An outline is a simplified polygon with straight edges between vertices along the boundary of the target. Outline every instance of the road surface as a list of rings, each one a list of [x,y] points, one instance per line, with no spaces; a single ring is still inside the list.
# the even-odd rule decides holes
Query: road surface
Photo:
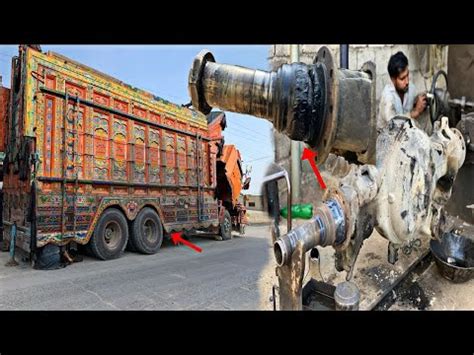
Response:
[[[259,286],[262,280],[260,274],[269,262],[271,255],[269,226],[247,226],[245,238],[234,233],[234,239],[227,241],[217,241],[210,237],[191,237],[190,241],[202,248],[202,254],[184,246],[175,246],[169,241],[165,241],[159,252],[154,255],[144,255],[128,252],[117,260],[101,261],[85,256],[83,261],[58,270],[34,270],[28,263],[22,263],[16,267],[5,267],[9,255],[5,252],[0,252],[0,309],[5,310],[231,310],[259,310],[261,297],[268,299],[268,295],[262,295]]]

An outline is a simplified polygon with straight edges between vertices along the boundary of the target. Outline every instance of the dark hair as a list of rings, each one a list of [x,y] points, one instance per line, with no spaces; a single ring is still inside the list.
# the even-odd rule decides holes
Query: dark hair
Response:
[[[408,60],[406,56],[405,56],[403,52],[399,51],[390,57],[388,65],[388,70],[390,77],[394,78],[398,76],[400,72],[402,72],[408,65]]]

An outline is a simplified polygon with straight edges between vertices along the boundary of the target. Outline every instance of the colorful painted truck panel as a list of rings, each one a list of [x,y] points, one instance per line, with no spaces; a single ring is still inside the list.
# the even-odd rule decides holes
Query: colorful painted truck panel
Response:
[[[22,250],[33,251],[48,244],[63,245],[73,241],[82,244],[88,243],[103,211],[113,206],[121,212],[132,222],[143,207],[148,206],[157,212],[165,232],[214,227],[219,225],[219,201],[215,195],[217,180],[216,163],[220,133],[210,132],[206,116],[157,97],[55,53],[44,53],[26,46],[20,46],[20,54],[12,61],[11,110],[7,119],[4,188],[4,235],[8,240],[10,227],[16,222],[18,232],[16,243]]]
[[[6,147],[5,144],[5,124],[7,120],[10,94],[10,89],[6,88],[2,86],[2,80],[0,76],[0,159],[3,160],[4,155]]]

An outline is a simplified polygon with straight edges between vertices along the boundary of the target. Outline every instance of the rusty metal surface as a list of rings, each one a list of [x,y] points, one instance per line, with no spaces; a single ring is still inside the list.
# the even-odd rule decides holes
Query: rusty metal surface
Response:
[[[463,113],[464,121],[456,128],[450,127],[448,117],[442,116],[434,123],[433,130],[429,134],[418,128],[409,117],[395,117],[377,139],[367,144],[365,152],[357,149],[367,142],[367,137],[375,134],[372,123],[376,113],[370,105],[356,106],[362,99],[356,96],[375,98],[375,87],[371,85],[362,86],[363,79],[368,85],[375,77],[375,67],[368,62],[364,67],[365,78],[350,71],[336,70],[329,51],[323,47],[318,54],[316,61],[330,69],[326,84],[327,104],[332,115],[325,116],[321,137],[313,147],[324,154],[328,154],[330,150],[341,157],[329,154],[322,172],[328,187],[323,197],[323,204],[337,197],[341,204],[345,223],[343,243],[336,243],[334,228],[336,216],[316,210],[316,217],[282,236],[273,233],[277,266],[290,268],[285,274],[279,273],[280,285],[286,285],[286,290],[280,290],[280,294],[290,306],[297,308],[296,300],[299,296],[296,291],[290,292],[299,281],[301,265],[297,259],[293,260],[293,254],[298,248],[304,254],[316,246],[332,245],[336,251],[334,259],[337,271],[347,271],[346,281],[352,278],[358,257],[365,239],[371,235],[375,226],[380,234],[388,240],[394,269],[399,270],[399,275],[393,274],[396,284],[408,272],[399,266],[406,263],[409,269],[427,254],[427,238],[440,238],[443,210],[450,198],[456,178],[462,176],[460,169],[466,158],[469,163],[473,135],[470,122]],[[472,105],[464,100],[452,100],[441,92],[435,91],[443,104],[435,107],[442,115],[447,115],[447,105],[461,105],[463,110]],[[377,298],[383,297],[392,289],[393,283],[379,286]],[[355,152],[359,163],[364,162],[370,164],[364,166],[349,164],[354,159],[346,152]],[[465,177],[459,181],[460,191],[470,185]],[[394,252],[399,249],[404,252],[397,264]],[[369,123],[359,125],[357,117],[364,117]],[[472,210],[474,205],[466,200],[462,203]],[[310,265],[310,274],[315,274],[315,267]]]
[[[332,150],[341,156],[346,151],[354,152],[358,154],[361,163],[374,163],[376,138],[375,133],[375,64],[371,62],[366,63],[362,66],[361,71],[356,71],[344,69],[338,69],[333,56],[329,48],[321,46],[313,63],[320,63],[325,67],[327,104],[324,121],[324,127],[321,134],[321,139],[311,144],[318,153],[318,162],[323,162]]]
[[[279,302],[280,310],[303,310],[303,300],[302,296],[305,265],[305,253],[303,243],[299,240],[291,256],[289,264],[277,267],[276,271],[279,283]]]
[[[324,203],[317,203],[313,219],[299,226],[280,237],[274,236],[274,250],[280,286],[280,304],[286,303],[287,309],[299,309],[301,294],[294,288],[302,284],[300,280],[304,267],[301,261],[306,259],[306,253],[318,246],[332,246],[339,252],[340,257],[339,265],[336,258],[336,265],[338,271],[347,270],[347,282],[351,279],[357,258],[363,242],[373,232],[374,219],[370,209],[371,204],[376,196],[378,188],[378,179],[377,170],[374,166],[366,165],[360,166],[344,163],[332,155],[327,161],[329,166],[323,173],[329,175],[331,170],[339,177],[335,179],[327,179],[328,187],[324,196]],[[314,275],[314,266],[310,261],[308,273]]]
[[[323,246],[333,245],[337,243],[341,243],[345,238],[345,217],[340,204],[336,199],[331,199],[322,204],[318,204],[315,210],[314,216],[310,221],[306,222],[290,231],[285,235],[279,238],[274,244],[274,250],[277,265],[282,266],[290,261],[291,256],[299,243],[301,243],[303,248],[304,253],[317,246]]]
[[[268,72],[230,65],[216,63],[212,54],[204,50],[198,54],[190,71],[188,85],[193,107],[207,114],[214,106],[225,110],[248,114],[267,119],[273,123],[275,129],[285,134],[291,139],[305,142],[318,152],[318,162],[322,164],[331,150],[358,153],[362,162],[368,162],[374,154],[375,144],[375,112],[374,108],[375,78],[375,66],[366,66],[360,72],[336,68],[331,53],[328,48],[322,46],[312,66],[301,63],[284,64],[275,72]]]
[[[464,162],[466,147],[463,135],[457,130],[448,126],[448,117],[443,117],[435,123],[433,133],[429,136],[413,124],[409,118],[402,117],[393,119],[391,123],[379,137],[377,155],[377,165],[360,165],[350,164],[342,158],[330,155],[322,172],[328,187],[323,197],[323,204],[336,198],[340,201],[340,208],[345,222],[342,242],[337,239],[337,219],[334,214],[317,208],[313,220],[305,223],[276,239],[274,249],[277,265],[298,269],[300,264],[293,264],[292,256],[297,247],[304,253],[317,246],[332,245],[336,251],[334,259],[337,271],[346,271],[346,281],[351,280],[363,243],[372,233],[374,227],[395,246],[402,249],[407,256],[414,249],[419,250],[423,243],[415,238],[438,237],[442,210],[450,196],[453,182],[460,167]],[[289,290],[298,283],[299,273],[289,271],[283,275],[294,279],[281,281]],[[287,292],[283,295],[295,306],[296,293]],[[384,296],[387,289],[383,284],[380,289],[380,295]]]
[[[457,129],[449,128],[447,116],[435,123],[432,136],[428,136],[425,132],[415,127],[409,118],[393,118],[389,127],[379,137],[377,153],[377,165],[381,172],[381,185],[377,199],[377,213],[378,231],[392,242],[399,245],[411,240],[420,235],[436,236],[437,232],[431,228],[438,225],[440,216],[440,210],[447,202],[451,194],[452,185],[458,170],[464,161],[466,149],[463,137]]]

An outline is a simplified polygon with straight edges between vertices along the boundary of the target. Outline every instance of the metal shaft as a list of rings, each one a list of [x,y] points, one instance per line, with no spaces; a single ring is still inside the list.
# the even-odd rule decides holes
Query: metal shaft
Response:
[[[272,72],[251,69],[232,65],[215,63],[211,53],[202,51],[195,59],[189,78],[189,89],[193,107],[205,114],[209,113],[214,106],[223,110],[247,114],[266,119],[272,122],[275,128],[293,140],[310,141],[318,137],[321,132],[326,106],[326,93],[325,68],[320,64],[310,66],[300,63],[285,64],[276,71]]]
[[[291,181],[292,201],[299,201],[300,195],[301,168],[301,155],[300,142],[292,140],[291,143],[291,167],[290,171],[291,177]],[[291,62],[294,63],[299,62],[299,45],[291,45]]]
[[[210,61],[206,66],[203,76],[203,94],[207,103],[212,107],[219,107],[225,110],[248,114],[273,120],[274,110],[272,91],[276,74],[271,72],[267,72],[223,64],[211,63]]]
[[[296,248],[298,242],[302,242],[304,251],[308,251],[317,246],[325,246],[341,244],[345,239],[345,217],[340,203],[334,199],[330,199],[316,208],[315,215],[311,220],[299,226],[277,240],[274,244],[274,252],[276,260],[278,266],[282,266],[290,260],[291,256]]]
[[[270,72],[226,64],[215,63],[213,55],[207,51],[201,51],[195,59],[189,75],[188,87],[193,108],[205,114],[209,113],[214,107],[227,111],[242,113],[270,120],[276,130],[286,135],[292,140],[305,142],[318,152],[318,164],[323,163],[330,151],[336,148],[341,154],[345,151],[360,153],[370,152],[375,149],[375,66],[370,64],[360,71],[353,71],[345,69],[337,69],[331,53],[327,47],[321,47],[313,64],[296,63],[284,64],[275,71]]]

